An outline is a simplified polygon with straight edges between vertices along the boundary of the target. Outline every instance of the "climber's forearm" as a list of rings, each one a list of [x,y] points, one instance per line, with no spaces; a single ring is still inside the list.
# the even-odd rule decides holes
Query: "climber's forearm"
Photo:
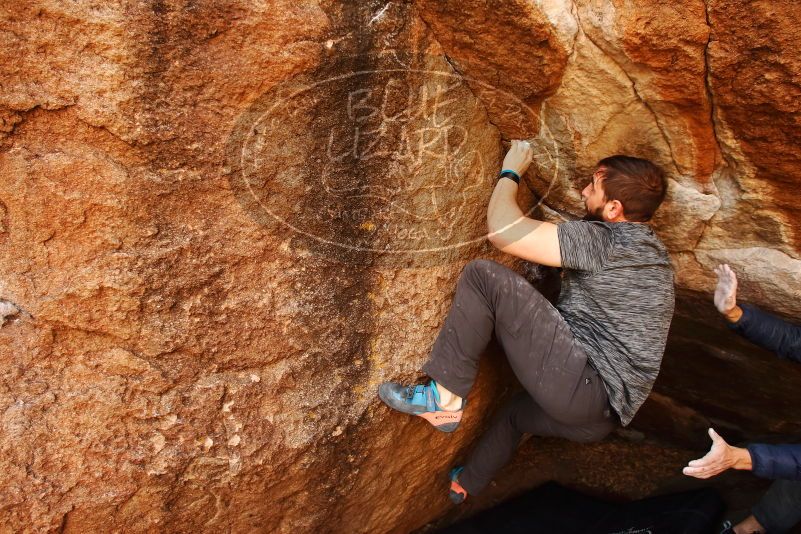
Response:
[[[520,208],[517,202],[518,183],[514,180],[506,177],[500,177],[496,184],[487,209],[488,241],[498,249],[508,254],[543,265],[557,267],[561,266],[561,255],[556,225],[527,217]],[[512,140],[512,146],[504,159],[502,169],[511,171],[518,176],[523,175],[531,160],[531,150],[526,142]]]
[[[487,213],[488,239],[496,248],[508,254],[543,265],[561,267],[561,255],[556,225],[526,217],[516,201],[517,183],[504,177],[498,182],[491,198]]]
[[[514,181],[507,178],[502,178],[498,180],[490,200],[487,213],[487,224],[489,236],[515,222],[520,220],[524,215],[517,202],[517,191],[519,186]]]

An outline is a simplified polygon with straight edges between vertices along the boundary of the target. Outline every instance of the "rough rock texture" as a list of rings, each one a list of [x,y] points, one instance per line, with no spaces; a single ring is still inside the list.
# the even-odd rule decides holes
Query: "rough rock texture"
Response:
[[[800,369],[732,339],[711,309],[712,266],[727,261],[742,277],[742,298],[791,317],[801,317],[798,215],[793,186],[799,181],[799,5],[789,1],[684,0],[666,5],[649,0],[517,0],[496,5],[473,0],[333,2],[328,0],[67,2],[7,2],[0,10],[0,471],[0,532],[218,532],[409,532],[448,511],[441,474],[466,451],[510,378],[497,352],[485,359],[464,426],[454,436],[435,433],[424,422],[392,414],[375,400],[376,385],[385,379],[414,379],[445,317],[461,267],[473,257],[487,257],[523,269],[483,241],[485,211],[506,138],[528,137],[538,151],[520,201],[556,220],[582,214],[579,192],[598,159],[619,152],[649,157],[669,171],[670,199],[655,222],[676,263],[680,301],[662,377],[634,426],[674,444],[703,449],[709,421],[742,440],[765,434],[799,434]],[[664,473],[681,467],[674,453],[665,456]],[[605,487],[606,470],[583,485]]]
[[[427,22],[442,45],[453,68],[464,77],[486,105],[490,120],[499,127],[507,138],[526,138],[535,135],[539,129],[539,113],[542,102],[556,91],[560,84],[567,60],[566,43],[561,42],[556,29],[537,5],[527,0],[515,0],[499,3],[489,10],[486,1],[470,0],[458,3],[433,0],[421,0],[416,3],[421,17]],[[487,16],[492,18],[490,25]]]

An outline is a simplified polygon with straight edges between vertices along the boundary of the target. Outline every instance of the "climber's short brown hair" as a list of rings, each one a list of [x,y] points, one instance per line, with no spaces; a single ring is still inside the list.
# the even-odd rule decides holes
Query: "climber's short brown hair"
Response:
[[[667,191],[667,182],[663,170],[649,160],[625,155],[616,155],[599,160],[598,166],[604,169],[603,189],[607,201],[618,200],[623,206],[623,212],[627,221],[644,222],[649,221],[664,199]]]

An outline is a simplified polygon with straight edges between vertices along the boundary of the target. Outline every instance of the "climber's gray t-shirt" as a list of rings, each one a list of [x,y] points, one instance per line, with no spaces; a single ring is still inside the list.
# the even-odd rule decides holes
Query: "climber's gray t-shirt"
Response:
[[[610,402],[619,415],[623,425],[627,425],[650,392],[659,370],[674,307],[673,273],[665,247],[647,224],[626,222],[614,223],[587,221],[572,221],[559,224],[557,230],[564,272],[561,292],[557,307],[605,383]]]

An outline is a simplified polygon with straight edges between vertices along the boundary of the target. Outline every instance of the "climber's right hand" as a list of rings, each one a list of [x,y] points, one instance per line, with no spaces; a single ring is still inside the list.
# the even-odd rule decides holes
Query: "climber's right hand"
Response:
[[[520,176],[524,174],[531,162],[533,157],[533,151],[530,145],[527,141],[519,140],[512,140],[511,145],[503,161],[502,170],[511,170],[515,172]]]

